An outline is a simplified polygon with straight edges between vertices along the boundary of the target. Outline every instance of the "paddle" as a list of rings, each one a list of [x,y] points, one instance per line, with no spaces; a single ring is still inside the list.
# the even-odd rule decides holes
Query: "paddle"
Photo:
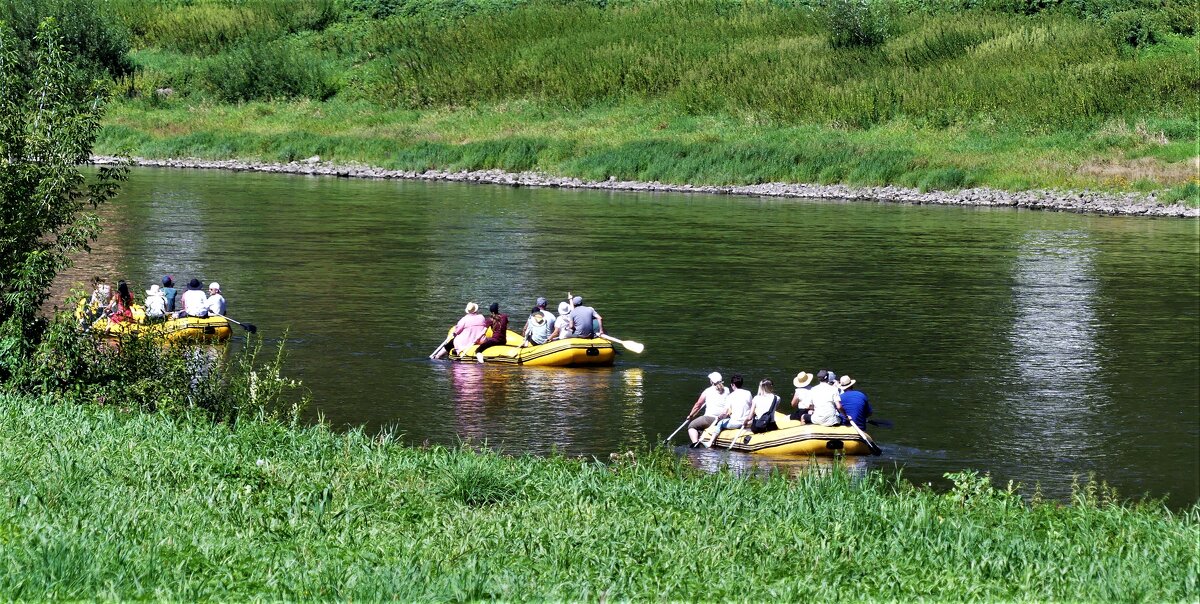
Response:
[[[882,428],[890,429],[894,427],[892,420],[880,419],[876,420],[872,419],[868,419],[866,423]]]
[[[689,415],[678,428],[677,428],[664,440],[664,444],[669,443],[671,439],[691,421],[695,418],[693,416]]]
[[[846,417],[852,427],[858,432],[860,436],[866,443],[870,449],[872,454],[877,456],[882,453],[882,449],[855,423],[853,419],[848,416]]]
[[[442,351],[446,345],[448,345],[454,337],[452,332],[442,343],[435,348],[435,349],[429,356],[430,359],[434,359],[438,358],[438,353]]]
[[[729,446],[728,444],[727,450],[731,450],[736,441],[746,430],[744,427],[737,432],[731,440]]]
[[[217,313],[210,313],[216,316],[223,318],[241,327],[247,331],[252,334],[257,332],[257,327],[253,324],[247,323],[243,323],[235,320],[227,316]]]
[[[626,349],[632,352],[639,354],[644,351],[644,345],[638,342],[631,340],[623,340],[604,334],[599,334],[599,337],[621,345]]]

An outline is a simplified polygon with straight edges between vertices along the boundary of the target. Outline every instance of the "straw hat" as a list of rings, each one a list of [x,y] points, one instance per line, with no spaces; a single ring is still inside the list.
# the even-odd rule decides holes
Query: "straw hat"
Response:
[[[465,312],[469,314],[475,314],[478,310],[478,304],[474,302],[469,302],[465,308]]]
[[[853,386],[857,382],[848,375],[841,376],[838,386],[843,390],[845,390]]]
[[[799,388],[806,387],[811,382],[813,375],[804,371],[800,371],[793,380],[794,387]]]

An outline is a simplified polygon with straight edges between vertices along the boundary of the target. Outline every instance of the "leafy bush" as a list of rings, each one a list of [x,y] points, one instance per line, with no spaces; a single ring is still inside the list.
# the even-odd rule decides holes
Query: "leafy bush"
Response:
[[[70,58],[69,64],[84,71],[88,78],[103,76],[120,77],[132,73],[133,65],[128,56],[130,45],[128,30],[107,13],[99,9],[93,0],[0,0],[0,19],[15,32],[15,42],[24,46],[26,53],[31,49],[27,46],[35,40],[39,26],[46,19],[53,19],[59,43]]]
[[[115,196],[125,168],[100,168],[97,179],[90,183],[77,167],[88,161],[100,124],[100,112],[107,95],[84,81],[70,54],[62,47],[54,19],[45,20],[33,38],[32,53],[22,52],[11,31],[0,24],[0,155],[5,158],[0,164],[0,223],[0,354],[0,382],[39,337],[44,324],[37,314],[57,273],[71,264],[72,255],[84,249],[99,230],[97,219],[82,212]]]
[[[214,53],[250,37],[274,38],[283,34],[284,30],[276,21],[267,15],[243,6],[229,6],[211,3],[180,6],[160,13],[148,24],[145,35],[148,43],[182,52],[197,53]]]
[[[317,100],[326,100],[338,92],[332,74],[318,54],[308,48],[282,40],[257,39],[240,44],[236,48],[207,60],[198,70],[200,85],[224,101],[235,102],[262,99],[307,98]]]
[[[1157,14],[1144,10],[1139,9],[1119,12],[1110,16],[1106,28],[1115,44],[1137,48],[1145,47],[1162,41],[1164,35],[1165,25],[1162,18]]]
[[[262,338],[252,337],[237,353],[229,354],[224,346],[176,344],[166,345],[160,339],[134,336],[111,340],[90,332],[82,332],[74,316],[60,312],[50,323],[42,339],[27,357],[14,365],[6,387],[11,390],[77,403],[117,406],[123,409],[176,414],[199,411],[216,421],[233,423],[244,417],[268,417],[297,420],[306,400],[293,394],[301,389],[300,383],[281,376],[284,359],[284,340],[280,343],[273,358],[262,362]]]
[[[886,36],[885,13],[876,5],[875,0],[826,0],[822,6],[828,30],[830,45],[836,48],[857,47],[873,47],[882,43]]]

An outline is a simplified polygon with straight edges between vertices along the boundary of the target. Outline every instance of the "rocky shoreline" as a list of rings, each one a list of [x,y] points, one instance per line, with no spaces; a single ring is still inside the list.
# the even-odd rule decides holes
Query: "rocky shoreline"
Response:
[[[323,162],[319,157],[283,164],[239,160],[153,159],[134,157],[132,161],[135,166],[225,170],[356,178],[428,180],[523,186],[654,192],[700,193],[814,199],[837,199],[914,204],[1010,207],[1091,214],[1195,218],[1200,217],[1200,208],[1192,208],[1180,203],[1167,205],[1157,202],[1153,194],[1039,190],[1014,192],[987,188],[974,188],[955,191],[928,191],[892,186],[870,187],[776,183],[751,185],[703,186],[615,180],[591,181],[568,177],[557,177],[534,172],[511,173],[500,170],[461,171],[457,172],[432,170],[421,172],[383,169],[367,166]],[[113,156],[94,156],[91,161],[98,165],[111,165],[119,160]]]

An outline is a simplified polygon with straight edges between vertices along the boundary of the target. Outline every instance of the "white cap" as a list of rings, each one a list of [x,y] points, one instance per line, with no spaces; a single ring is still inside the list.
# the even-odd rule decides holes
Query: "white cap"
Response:
[[[209,288],[211,290],[220,290],[220,286],[218,282],[214,282],[210,283]]]
[[[722,377],[720,373],[715,371],[707,375],[710,383],[715,384],[722,381]]]

